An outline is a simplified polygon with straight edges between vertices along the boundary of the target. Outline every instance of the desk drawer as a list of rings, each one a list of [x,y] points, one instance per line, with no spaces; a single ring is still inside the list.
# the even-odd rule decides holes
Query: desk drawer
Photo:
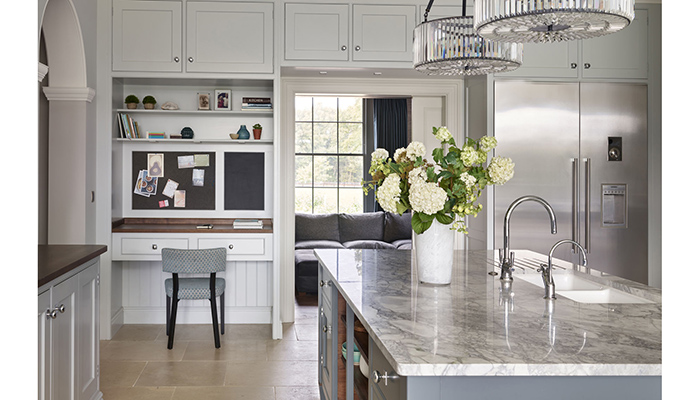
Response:
[[[254,236],[244,237],[198,238],[197,243],[199,249],[223,247],[227,249],[227,260],[272,260],[272,234],[258,234]]]
[[[133,255],[137,256],[144,255],[157,255],[160,259],[161,250],[165,248],[188,249],[188,244],[189,242],[187,238],[121,238],[121,255]]]

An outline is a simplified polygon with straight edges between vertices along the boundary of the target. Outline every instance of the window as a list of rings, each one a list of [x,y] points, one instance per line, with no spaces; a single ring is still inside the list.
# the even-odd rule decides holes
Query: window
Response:
[[[362,184],[364,168],[363,163],[363,102],[361,97],[334,97],[296,96],[295,101],[295,211],[311,213],[363,213],[363,197]]]

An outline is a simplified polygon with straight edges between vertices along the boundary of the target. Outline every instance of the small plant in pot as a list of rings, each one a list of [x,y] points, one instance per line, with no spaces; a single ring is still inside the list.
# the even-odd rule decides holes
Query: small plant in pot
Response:
[[[147,96],[145,96],[143,100],[144,108],[147,109],[154,109],[157,102],[155,98],[153,96],[149,95]]]
[[[262,127],[260,124],[256,124],[254,125],[253,126],[253,131],[254,139],[256,140],[260,140],[261,137]]]
[[[125,98],[125,102],[126,104],[128,109],[136,109],[139,102],[139,100],[136,96],[132,94],[133,95],[129,95]]]

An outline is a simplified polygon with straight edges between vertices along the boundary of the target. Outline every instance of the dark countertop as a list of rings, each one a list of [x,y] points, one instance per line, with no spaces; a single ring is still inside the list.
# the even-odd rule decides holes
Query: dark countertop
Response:
[[[107,251],[107,245],[38,245],[38,287],[44,285]]]
[[[113,222],[112,233],[273,233],[272,219],[260,218],[263,222],[263,229],[233,229],[232,224],[235,219],[203,218],[124,218]],[[211,224],[213,228],[207,229],[201,229],[196,226],[202,224]]]

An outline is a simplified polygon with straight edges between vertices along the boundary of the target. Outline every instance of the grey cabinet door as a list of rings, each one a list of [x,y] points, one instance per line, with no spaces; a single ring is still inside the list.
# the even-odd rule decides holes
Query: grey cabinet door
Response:
[[[78,399],[76,367],[77,357],[77,336],[76,332],[77,324],[77,290],[79,281],[78,274],[60,283],[52,288],[52,307],[62,311],[57,313],[57,317],[51,321],[51,395],[50,399],[59,399],[74,400]]]
[[[348,61],[350,52],[349,33],[349,6],[341,4],[285,4],[285,60],[319,60]]]
[[[95,263],[79,274],[79,285],[77,295],[78,300],[76,317],[79,322],[77,326],[78,345],[77,378],[78,383],[77,387],[80,400],[90,400],[99,390],[98,370],[99,360],[99,263]]]
[[[353,38],[352,59],[356,61],[413,61],[413,33],[416,23],[416,6],[403,6],[353,5]]]
[[[182,71],[182,36],[181,1],[136,1],[120,0],[113,3],[113,71],[122,71],[177,72]]]
[[[496,76],[509,77],[545,77],[568,78],[577,78],[579,69],[578,54],[578,41],[567,41],[569,42],[545,43],[525,43],[523,46],[523,64],[517,69],[511,72],[500,74]]]
[[[50,368],[51,364],[50,345],[50,320],[46,313],[51,310],[51,291],[47,290],[38,295],[38,386],[38,400],[46,400],[50,399]]]
[[[273,73],[273,3],[238,3],[192,2],[187,4],[186,72],[261,73]]]

